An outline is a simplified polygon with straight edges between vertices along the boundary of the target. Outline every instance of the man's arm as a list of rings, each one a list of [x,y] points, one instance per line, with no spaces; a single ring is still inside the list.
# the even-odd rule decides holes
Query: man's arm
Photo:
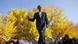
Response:
[[[33,22],[34,21],[36,17],[36,13],[35,13],[33,18],[31,19],[32,18],[28,18],[28,20]]]
[[[50,24],[49,23],[46,12],[45,15],[45,17],[46,25]]]

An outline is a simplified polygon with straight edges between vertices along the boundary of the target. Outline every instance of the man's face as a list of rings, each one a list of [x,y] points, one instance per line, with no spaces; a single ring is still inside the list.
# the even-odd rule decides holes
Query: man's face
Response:
[[[37,10],[38,9],[40,12],[41,10],[41,6],[38,6]]]

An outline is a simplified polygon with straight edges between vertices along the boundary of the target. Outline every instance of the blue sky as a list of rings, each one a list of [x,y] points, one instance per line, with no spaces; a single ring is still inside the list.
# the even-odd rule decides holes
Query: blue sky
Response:
[[[78,21],[78,0],[0,0],[0,13],[4,13],[2,14],[7,15],[7,11],[8,12],[10,8],[19,8],[19,9],[23,8],[30,9],[35,7],[40,4],[41,5],[51,5],[52,6],[53,5],[61,7],[64,9],[65,15],[66,17],[67,15],[68,19],[74,23],[77,23]]]

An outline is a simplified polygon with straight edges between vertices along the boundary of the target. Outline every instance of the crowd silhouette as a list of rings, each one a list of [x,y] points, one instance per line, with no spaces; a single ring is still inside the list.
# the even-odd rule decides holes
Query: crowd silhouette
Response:
[[[74,38],[76,37],[70,38],[67,34],[63,37],[61,38],[63,39],[60,39],[56,40],[56,42],[52,40],[54,39],[50,38],[47,40],[45,40],[45,44],[78,44],[78,39]],[[11,40],[5,43],[8,44],[38,44],[38,41],[34,40],[28,41],[30,40]]]

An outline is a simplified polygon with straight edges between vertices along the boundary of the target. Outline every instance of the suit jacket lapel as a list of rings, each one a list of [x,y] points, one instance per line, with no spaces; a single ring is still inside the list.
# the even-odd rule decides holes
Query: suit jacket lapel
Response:
[[[41,19],[40,15],[39,17],[39,11],[38,14],[39,19]]]

